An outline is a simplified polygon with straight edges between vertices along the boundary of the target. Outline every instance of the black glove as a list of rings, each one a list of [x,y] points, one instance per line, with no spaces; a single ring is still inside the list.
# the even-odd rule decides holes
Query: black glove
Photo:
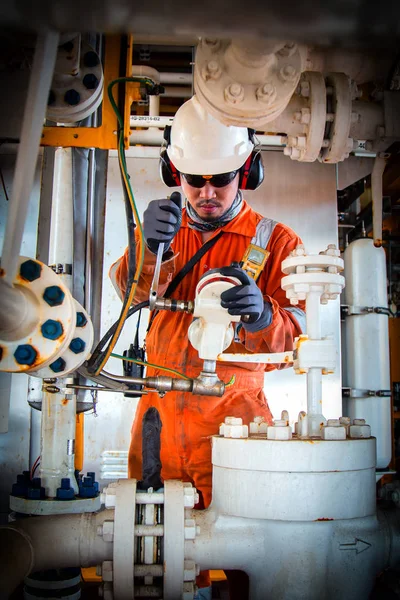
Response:
[[[169,199],[161,199],[151,201],[145,211],[143,217],[143,231],[147,246],[152,253],[157,254],[159,243],[165,243],[164,252],[168,250],[169,246],[180,227],[182,218],[181,207],[181,194],[174,191]]]
[[[220,268],[220,273],[225,276],[237,277],[242,285],[235,286],[221,294],[221,303],[222,307],[227,309],[230,315],[242,315],[243,326],[246,330],[253,332],[263,329],[271,324],[272,320],[272,308],[270,302],[265,302],[260,289],[252,278],[241,268],[234,266]]]

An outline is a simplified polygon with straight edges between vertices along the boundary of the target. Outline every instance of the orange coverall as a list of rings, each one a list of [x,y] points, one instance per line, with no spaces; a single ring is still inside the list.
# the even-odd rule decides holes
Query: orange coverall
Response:
[[[161,442],[162,479],[178,479],[191,482],[201,493],[203,501],[201,507],[207,507],[211,501],[212,474],[211,461],[211,437],[217,433],[226,416],[241,417],[246,425],[257,416],[262,416],[271,423],[272,417],[263,392],[265,371],[273,369],[271,365],[251,363],[217,364],[217,370],[220,379],[226,382],[235,374],[236,382],[221,398],[195,395],[188,393],[171,392],[161,399],[157,393],[150,393],[140,399],[133,425],[129,455],[129,476],[141,479],[141,438],[142,416],[151,405],[157,408],[162,422]],[[272,305],[273,321],[266,329],[253,333],[248,332],[242,327],[239,333],[241,342],[233,342],[227,352],[277,352],[293,350],[293,339],[302,332],[294,314],[285,310],[291,306],[280,286],[282,276],[281,263],[302,240],[289,228],[278,222],[266,247],[271,254],[257,282],[265,298]],[[199,375],[203,365],[196,351],[190,344],[187,333],[193,316],[187,314],[161,311],[155,317],[146,339],[146,349],[149,362],[175,369],[193,378]],[[256,230],[256,225],[262,217],[245,202],[239,215],[223,227],[224,234],[186,276],[171,296],[178,299],[194,300],[196,284],[208,270],[230,265],[232,261],[241,260]],[[182,225],[171,246],[175,256],[162,264],[160,277],[159,296],[163,293],[174,276],[202,246],[201,233],[188,227],[187,211],[183,208]],[[146,247],[145,262],[134,303],[148,299],[156,258]],[[127,276],[128,260],[127,252],[111,268],[118,286],[124,294]],[[147,368],[147,376],[166,375],[162,370]],[[299,308],[305,308],[300,302]]]

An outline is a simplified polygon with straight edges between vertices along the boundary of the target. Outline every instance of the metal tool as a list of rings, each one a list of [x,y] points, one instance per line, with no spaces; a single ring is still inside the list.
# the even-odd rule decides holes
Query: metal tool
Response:
[[[164,252],[165,245],[162,241],[158,247],[155,268],[154,274],[150,290],[149,301],[149,306],[150,310],[154,310],[157,298],[157,294],[160,274],[162,259]],[[168,199],[175,203],[177,207],[181,209],[182,205],[182,200],[180,192],[174,192]]]

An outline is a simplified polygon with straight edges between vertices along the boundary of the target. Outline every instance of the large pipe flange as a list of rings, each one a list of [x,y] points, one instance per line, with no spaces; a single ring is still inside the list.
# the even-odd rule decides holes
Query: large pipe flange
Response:
[[[240,42],[236,40],[224,40],[204,38],[199,44],[196,53],[194,79],[195,91],[202,105],[212,114],[224,124],[258,129],[282,113],[298,85],[303,66],[303,48],[294,43],[259,41]]]
[[[336,299],[341,292],[345,285],[345,279],[340,273],[344,268],[344,261],[340,257],[340,251],[336,249],[335,245],[331,244],[325,251],[317,255],[307,255],[303,245],[299,245],[295,250],[291,252],[290,256],[282,262],[282,271],[287,275],[281,279],[281,288],[286,291],[286,295],[290,300],[291,304],[296,305],[301,300],[305,300],[309,292],[317,287],[322,287],[320,300],[321,304],[325,304],[332,299]]]
[[[4,288],[2,293],[11,295],[17,291],[24,297],[33,317],[24,326],[1,333],[0,344],[0,371],[29,373],[47,367],[61,356],[71,343],[75,329],[76,317],[76,309],[70,292],[61,279],[53,270],[41,262],[25,257],[19,257],[18,274],[13,288],[8,291]]]
[[[80,121],[91,115],[101,103],[103,94],[103,71],[100,58],[93,48],[81,40],[80,35],[74,39],[59,47],[56,66],[48,101],[47,119],[59,123],[72,123]]]
[[[342,161],[349,156],[349,154],[353,149],[353,139],[349,137],[351,122],[353,91],[351,79],[343,73],[330,73],[325,77],[327,92],[327,116],[331,121],[327,120],[327,125],[324,144],[319,158],[320,162],[332,164]]]
[[[288,136],[288,142],[284,150],[284,154],[289,156],[293,160],[297,160],[301,162],[313,162],[319,157],[323,143],[326,124],[326,92],[325,79],[321,73],[308,71],[302,74],[300,81],[299,92],[307,101],[307,105],[301,108],[301,110],[295,114],[296,119],[302,124],[304,134],[296,136]]]
[[[63,377],[78,369],[88,357],[93,346],[94,334],[93,326],[90,317],[83,307],[74,299],[76,322],[71,341],[69,345],[61,355],[47,367],[31,372],[32,375],[43,378]]]

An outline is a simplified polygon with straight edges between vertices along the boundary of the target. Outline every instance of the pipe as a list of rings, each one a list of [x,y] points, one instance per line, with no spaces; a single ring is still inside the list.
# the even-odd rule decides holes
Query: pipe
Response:
[[[379,153],[375,159],[371,177],[372,206],[373,216],[373,229],[374,247],[382,247],[382,231],[383,193],[383,174],[386,166],[387,160],[390,155],[386,153]]]
[[[160,96],[158,95],[153,94],[149,96],[149,117],[152,117],[159,116],[160,108]]]
[[[112,560],[113,554],[113,543],[105,542],[102,535],[98,533],[102,528],[104,521],[110,521],[114,519],[114,511],[109,509],[98,513],[89,513],[65,515],[35,517],[18,520],[7,526],[0,528],[0,575],[2,598],[7,599],[26,575],[38,571],[79,566],[84,567],[94,566],[106,560]]]
[[[193,84],[193,77],[191,73],[182,73],[164,72],[159,73],[160,77],[160,83],[163,84],[183,85],[192,86]]]
[[[191,98],[193,95],[191,87],[187,86],[164,86],[164,92],[161,93],[161,96],[165,97],[178,98]]]
[[[57,52],[59,33],[50,31],[38,36],[25,107],[22,128],[9,209],[2,255],[2,268],[4,272],[4,281],[11,287],[15,280],[24,229],[37,161],[39,147],[46,110],[48,98]]]
[[[52,393],[44,391],[42,404],[41,449],[40,475],[47,497],[55,497],[62,478],[69,478],[72,487],[77,495],[79,491],[74,473],[75,467],[75,442],[76,408],[76,394],[72,391],[67,394],[59,393]],[[73,383],[73,378],[66,378],[66,382]]]
[[[161,129],[164,125],[162,121],[160,124],[150,122],[146,125],[146,120],[140,121],[136,118],[133,122],[131,118],[131,124],[134,123],[136,127],[151,127],[151,129],[133,130],[130,137],[130,145],[141,144],[139,145],[161,146],[163,142],[163,132]],[[286,143],[286,137],[279,135],[257,135],[256,138],[260,146],[270,146],[283,147]],[[161,120],[164,117],[160,117]],[[161,127],[158,129],[155,127]]]
[[[153,81],[154,83],[159,84],[160,82],[160,73],[154,68],[148,66],[140,65],[132,65],[132,77],[143,78],[147,78]]]
[[[31,300],[24,288],[14,287],[9,287],[5,280],[0,278],[0,338],[7,341],[17,340],[27,337],[30,333],[34,331],[39,320],[39,314],[36,309],[36,305]]]

